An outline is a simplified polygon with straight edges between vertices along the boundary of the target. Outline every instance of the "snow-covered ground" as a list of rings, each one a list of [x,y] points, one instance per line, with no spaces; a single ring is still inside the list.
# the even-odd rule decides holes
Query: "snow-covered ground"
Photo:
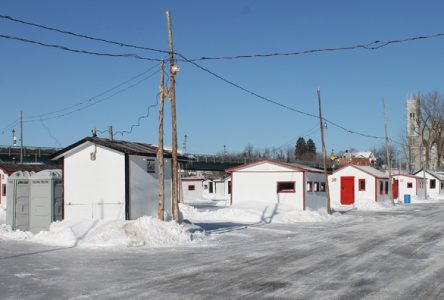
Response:
[[[188,204],[180,204],[181,217],[187,221],[180,224],[173,222],[161,222],[154,218],[144,217],[133,221],[73,220],[52,223],[49,230],[34,234],[17,230],[12,230],[10,225],[4,225],[6,212],[4,208],[0,207],[0,240],[23,240],[46,245],[72,247],[87,247],[91,248],[110,247],[154,247],[177,246],[191,243],[195,244],[207,238],[205,230],[215,231],[216,228],[224,231],[236,225],[256,225],[272,223],[288,224],[306,222],[340,222],[351,217],[347,214],[335,213],[329,216],[324,209],[317,211],[300,211],[284,207],[277,209],[267,208],[265,209],[253,206],[249,207],[232,207],[223,199],[216,200],[200,199],[194,203]],[[378,203],[354,208],[363,211],[386,211],[395,210],[405,205],[401,203],[392,208],[388,203]],[[425,200],[413,196],[412,203],[435,203],[444,199],[429,198]],[[220,224],[215,227],[213,223]]]
[[[128,247],[92,249],[83,247],[53,247],[41,244],[15,240],[0,240],[0,299],[107,299],[112,298],[133,299],[263,299],[442,299],[444,294],[444,202],[436,201],[432,203],[397,205],[394,209],[378,211],[356,210],[315,222],[279,223],[262,223],[232,228],[227,231],[212,231],[204,242],[187,243],[172,247]],[[207,216],[212,208],[201,205],[193,217],[212,218],[215,223],[218,218]]]

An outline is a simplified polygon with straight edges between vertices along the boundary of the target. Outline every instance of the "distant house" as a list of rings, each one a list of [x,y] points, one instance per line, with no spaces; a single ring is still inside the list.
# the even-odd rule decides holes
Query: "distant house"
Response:
[[[111,140],[95,137],[87,137],[53,154],[53,159],[63,159],[64,172],[63,176],[64,182],[64,219],[82,218],[105,219],[116,219],[125,220],[136,219],[142,216],[157,216],[157,179],[158,175],[156,158],[157,146],[134,142],[115,140]],[[164,150],[165,158],[165,213],[168,217],[171,212],[171,152]],[[179,159],[183,161],[186,157],[180,156]]]
[[[0,185],[1,189],[0,198],[0,205],[6,207],[7,205],[7,182],[10,175],[17,171],[39,172],[46,169],[50,169],[55,167],[54,165],[36,164],[20,164],[4,163],[0,163]]]
[[[203,185],[203,183],[206,179],[202,177],[185,177],[181,179],[182,184],[182,188],[183,202],[186,203],[190,203],[198,201],[202,199],[203,197],[204,190]]]
[[[373,153],[369,151],[363,152],[350,152],[346,150],[341,157],[337,158],[340,165],[344,165],[351,164],[355,165],[372,166],[376,163],[376,158]]]
[[[425,177],[427,182],[426,191],[428,196],[443,196],[444,194],[444,173],[442,172],[435,172],[427,170],[423,172],[423,170],[419,170],[413,175],[420,177]]]
[[[242,206],[269,209],[276,207],[283,206],[291,209],[302,210],[311,209],[315,210],[326,205],[324,174],[320,170],[305,166],[268,160],[263,160],[253,163],[244,165],[226,170],[227,173],[231,174],[231,205],[236,206]]]
[[[425,183],[424,179],[420,177],[407,174],[399,173],[392,175],[393,179],[393,198],[396,199],[403,200],[405,195],[424,197]]]
[[[331,175],[329,177],[329,188],[332,208],[340,210],[346,208],[344,209],[352,208],[356,206],[362,206],[374,203],[380,201],[384,201],[390,199],[389,190],[389,179],[386,174],[370,166],[360,166],[349,164],[337,170]]]

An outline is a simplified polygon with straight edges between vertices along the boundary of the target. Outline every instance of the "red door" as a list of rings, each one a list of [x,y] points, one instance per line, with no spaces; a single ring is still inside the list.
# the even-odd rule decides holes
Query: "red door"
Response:
[[[395,179],[393,182],[392,187],[393,194],[393,198],[396,199],[399,197],[399,180]]]
[[[341,204],[346,205],[353,204],[355,199],[354,198],[354,177],[352,176],[343,176],[345,177],[341,177]]]

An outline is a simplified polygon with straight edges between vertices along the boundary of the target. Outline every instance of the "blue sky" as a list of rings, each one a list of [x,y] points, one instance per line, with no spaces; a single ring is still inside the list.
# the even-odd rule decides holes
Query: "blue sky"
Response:
[[[216,56],[293,51],[344,46],[444,32],[442,13],[444,4],[440,1],[169,1],[34,1],[2,0],[0,14],[83,34],[165,50],[168,46],[165,11],[169,9],[172,15],[175,50],[189,57]],[[0,95],[2,102],[0,145],[11,145],[11,129],[19,130],[19,125],[9,126],[24,112],[24,144],[31,146],[66,146],[88,135],[93,127],[103,131],[111,124],[115,131],[126,130],[146,113],[148,106],[156,103],[159,81],[156,63],[133,59],[101,57],[72,53],[0,38]],[[441,38],[392,45],[376,50],[356,50],[295,56],[236,60],[200,61],[201,65],[259,94],[308,113],[317,114],[316,87],[321,87],[324,117],[352,130],[376,136],[384,136],[381,97],[385,98],[388,117],[389,135],[398,141],[405,124],[405,102],[408,94],[418,91],[444,90],[442,78],[444,42]],[[298,137],[312,138],[320,150],[319,120],[280,108],[239,90],[182,61],[176,85],[179,142],[182,146],[184,134],[188,135],[187,150],[194,153],[215,153],[227,146],[227,151],[240,151],[249,143],[259,148],[294,145]],[[0,19],[0,33],[91,51],[114,53],[136,53],[147,57],[162,58],[159,54],[103,44],[38,29]],[[30,117],[56,111],[87,100],[151,68],[150,78],[131,88],[88,108],[63,117],[47,119],[50,115],[30,119]],[[362,137],[329,125],[326,135],[327,149],[343,150],[352,147],[363,151],[382,144],[383,140]],[[114,138],[153,143],[157,143],[157,107],[130,133]],[[170,128],[167,124],[165,140],[170,145]],[[135,79],[119,89],[135,84]],[[168,103],[166,121],[170,120]]]

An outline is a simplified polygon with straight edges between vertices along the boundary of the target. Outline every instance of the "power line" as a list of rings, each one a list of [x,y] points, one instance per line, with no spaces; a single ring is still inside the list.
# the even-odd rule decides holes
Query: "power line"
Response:
[[[312,49],[288,52],[279,52],[256,54],[225,56],[205,56],[193,59],[185,59],[186,62],[205,60],[229,60],[255,58],[263,58],[281,56],[293,56],[318,53],[323,52],[327,52],[344,51],[360,49],[371,50],[376,50],[392,44],[402,43],[437,38],[444,36],[444,33],[437,33],[435,34],[414,36],[401,39],[383,40],[376,40],[372,42],[357,44],[349,46]],[[10,16],[0,15],[0,18],[43,29],[90,40],[102,42],[119,46],[163,53],[169,53],[169,51],[120,42],[82,34],[72,32],[19,19]],[[180,54],[174,51],[174,54],[178,55]],[[134,55],[130,54],[128,55],[131,57]]]
[[[85,54],[97,56],[107,57],[120,58],[132,58],[136,59],[152,61],[156,61],[160,62],[161,59],[145,57],[141,56],[137,54],[130,53],[122,54],[115,54],[111,53],[97,52],[87,50],[68,48],[70,47],[54,44],[50,44],[38,41],[15,36],[0,34],[0,38],[2,38],[19,41],[38,45],[46,47],[53,48],[70,52]]]
[[[158,70],[156,72],[145,77],[131,85],[123,89],[119,90],[112,94],[104,98],[98,100],[86,106],[81,107],[77,109],[70,111],[69,112],[45,118],[28,120],[27,120],[23,122],[29,123],[43,120],[44,121],[48,120],[53,119],[61,118],[83,110],[90,107],[107,100],[119,94],[124,92],[148,79],[157,74]]]
[[[284,56],[307,54],[331,51],[340,51],[358,49],[376,50],[394,43],[400,43],[414,41],[424,39],[429,39],[444,36],[444,32],[431,35],[425,35],[406,38],[402,39],[383,41],[377,40],[370,43],[344,47],[330,48],[314,49],[295,52],[280,52],[265,54],[261,54],[215,57],[204,57],[197,59],[189,59],[179,53],[174,53],[187,62],[232,86],[237,88],[262,100],[273,104],[285,109],[299,113],[310,117],[319,118],[318,116],[286,105],[267,97],[263,96],[221,76],[206,68],[196,63],[197,60],[250,58],[259,57]],[[41,28],[75,36],[108,43],[115,44],[120,46],[129,47],[146,50],[154,50],[151,48],[143,47],[124,43],[107,40],[79,34],[66,31],[17,19],[7,16],[0,16],[5,19]],[[330,120],[324,119],[324,121],[351,134],[355,134],[365,137],[379,139],[384,139],[384,137],[366,134],[357,131],[351,130]],[[81,50],[74,50],[74,52],[79,52],[87,54],[111,56],[114,57],[128,57],[144,59],[144,58],[134,54],[116,54],[98,53]],[[35,43],[43,46],[59,48],[59,49],[71,51],[72,49],[63,46],[53,45],[32,41],[20,38],[10,37],[6,37],[21,40],[21,41]],[[160,52],[169,53],[167,51],[156,49]],[[151,60],[158,60],[156,59],[148,58]],[[5,37],[1,35],[0,37]]]
[[[113,137],[118,134],[119,134],[122,136],[125,134],[130,134],[132,133],[134,128],[136,127],[140,127],[140,124],[141,120],[146,119],[148,119],[150,112],[151,109],[158,106],[160,93],[159,92],[156,96],[156,103],[148,106],[147,111],[147,112],[145,115],[138,117],[137,122],[138,123],[134,124],[131,125],[129,130],[125,130],[113,132]],[[100,134],[109,133],[109,132],[108,128],[107,130],[95,130]]]
[[[56,142],[59,147],[63,147],[63,146],[58,139],[54,136],[49,128],[44,122],[45,121],[41,120],[41,124],[47,132],[50,137]]]
[[[98,94],[88,99],[69,106],[50,112],[45,113],[38,115],[33,115],[27,118],[30,119],[40,119],[45,116],[60,113],[67,110],[80,106],[86,103],[91,102],[95,99],[107,94],[112,91],[138,78],[144,75],[159,66],[159,62],[153,66],[143,72],[136,75],[122,82],[117,85]],[[155,74],[158,72],[154,73]]]
[[[97,37],[94,37],[82,34],[72,32],[56,28],[38,24],[4,15],[0,15],[0,18],[15,22],[47,30],[61,33],[81,38],[89,39],[90,40],[103,42],[119,46],[151,51],[163,53],[168,54],[170,51],[140,46],[119,42],[101,38]]]
[[[326,52],[345,51],[359,49],[372,50],[376,50],[388,46],[392,44],[409,42],[427,39],[431,39],[440,37],[444,36],[444,33],[436,33],[436,34],[416,36],[406,38],[402,39],[397,39],[384,41],[378,40],[368,43],[364,44],[360,44],[349,46],[329,48],[325,48],[304,50],[291,52],[279,52],[258,54],[242,55],[227,56],[203,57],[192,59],[190,61],[215,60],[232,60],[241,59],[258,58],[262,58],[282,56],[293,56]]]
[[[209,74],[219,79],[232,86],[258,98],[262,100],[288,110],[307,116],[319,119],[319,116],[311,113],[306,112],[284,104],[272,99],[261,95],[246,88],[215,73],[207,68],[200,65],[193,61],[191,61],[181,54],[177,54],[182,58],[196,67]],[[377,139],[384,139],[386,138],[373,135],[363,133],[349,129],[325,118],[323,118],[324,121],[351,134],[359,135],[365,137]]]
[[[20,120],[20,118],[16,118],[18,119],[14,119],[16,120],[10,123],[10,124],[6,126],[1,129],[2,133],[3,134],[4,134],[6,130],[13,128],[15,124],[16,125]]]

